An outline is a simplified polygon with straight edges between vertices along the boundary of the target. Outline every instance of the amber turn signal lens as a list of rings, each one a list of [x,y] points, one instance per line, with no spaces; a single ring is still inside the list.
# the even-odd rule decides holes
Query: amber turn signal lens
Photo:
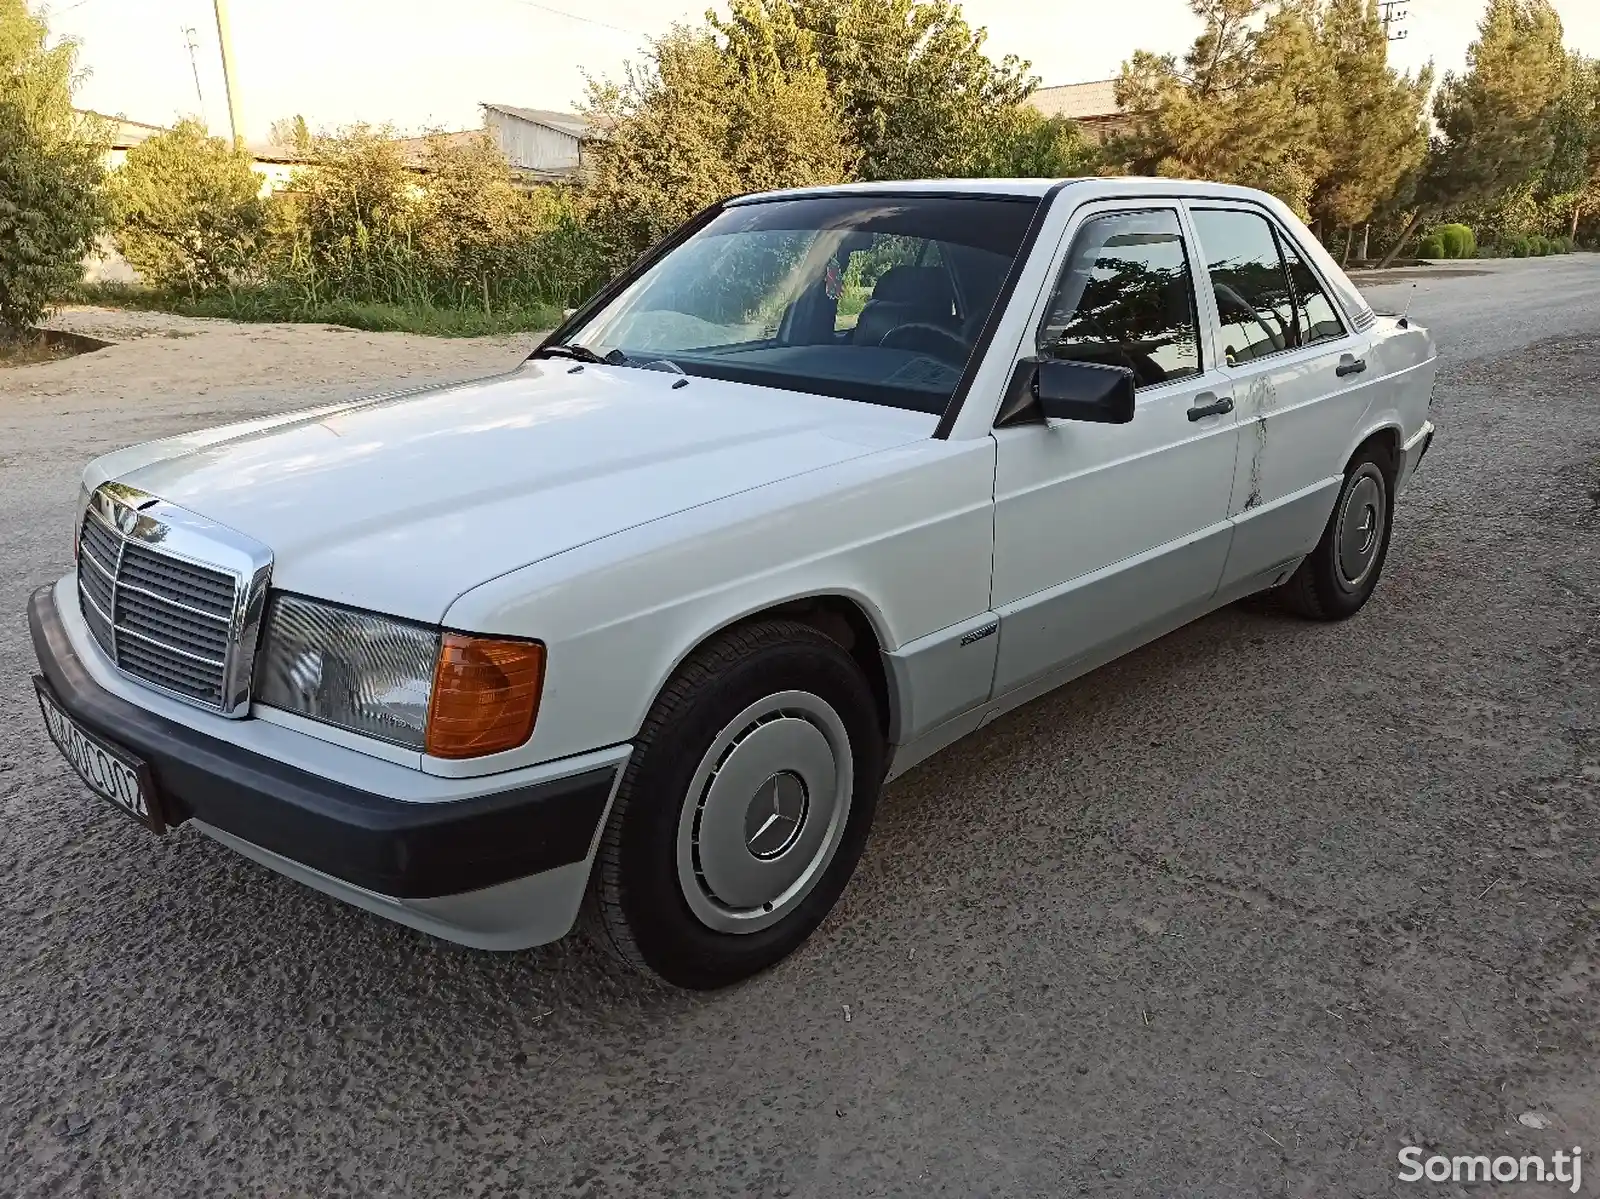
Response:
[[[531,735],[541,697],[545,660],[544,646],[540,643],[477,638],[448,632],[443,635],[430,701],[425,744],[427,754],[443,758],[472,758],[520,746]]]

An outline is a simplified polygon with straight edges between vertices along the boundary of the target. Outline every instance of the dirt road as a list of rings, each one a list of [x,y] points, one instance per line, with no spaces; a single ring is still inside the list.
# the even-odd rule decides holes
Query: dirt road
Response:
[[[1436,403],[1440,437],[1398,515],[1394,545],[1375,601],[1351,623],[1318,627],[1244,606],[1223,611],[1019,711],[891,787],[864,864],[837,914],[797,957],[750,985],[705,998],[658,991],[611,974],[576,940],[515,957],[478,955],[430,941],[283,881],[193,834],[155,840],[84,794],[44,740],[28,682],[27,592],[68,569],[71,506],[82,461],[111,446],[390,383],[488,372],[514,360],[519,347],[124,316],[71,316],[71,327],[122,341],[97,355],[0,373],[0,690],[0,945],[0,1192],[9,1195],[866,1195],[1369,1196],[1418,1192],[1395,1178],[1402,1145],[1466,1154],[1600,1147],[1600,884],[1600,256],[1575,256],[1374,287],[1373,299],[1435,325],[1447,355]]]

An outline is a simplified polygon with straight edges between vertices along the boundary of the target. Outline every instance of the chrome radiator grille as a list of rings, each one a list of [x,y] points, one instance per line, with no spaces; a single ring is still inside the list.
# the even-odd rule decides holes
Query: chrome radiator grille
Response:
[[[89,504],[80,531],[78,573],[79,602],[89,631],[121,671],[191,702],[230,713],[248,702],[249,658],[253,655],[267,571],[231,570],[175,555],[163,546],[170,539],[194,540],[191,531],[162,521],[189,516],[148,497],[118,493],[108,496],[103,489]],[[230,548],[218,543],[219,556],[228,557]],[[209,549],[204,540],[185,549]],[[236,540],[227,530],[215,530]]]

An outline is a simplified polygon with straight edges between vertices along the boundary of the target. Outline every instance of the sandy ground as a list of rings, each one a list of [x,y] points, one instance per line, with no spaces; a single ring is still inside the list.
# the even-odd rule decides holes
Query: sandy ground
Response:
[[[390,384],[399,379],[429,380],[463,377],[507,368],[536,344],[537,334],[477,339],[451,339],[359,331],[337,326],[248,324],[154,313],[76,307],[59,313],[48,325],[115,343],[107,349],[51,364],[13,378],[0,376],[0,396],[136,397],[159,406],[170,396],[186,401],[201,396],[221,397],[224,402],[240,401],[256,414],[307,396],[312,401],[365,384]]]
[[[485,344],[92,313],[67,314],[62,325],[119,341],[99,354],[0,374],[0,836],[0,1193],[7,1196],[370,1195],[1216,1196],[1369,1197],[1420,1193],[1395,1178],[1400,1146],[1462,1154],[1600,1147],[1600,450],[1600,257],[1572,256],[1372,284],[1378,307],[1410,306],[1443,347],[1436,447],[1400,509],[1381,587],[1357,619],[1314,626],[1247,605],[1226,609],[1012,714],[891,787],[860,870],[836,914],[794,958],[746,986],[695,998],[611,974],[580,940],[501,957],[447,947],[295,886],[192,834],[154,839],[85,794],[45,740],[28,682],[27,593],[66,571],[77,471],[93,453],[148,437],[406,381],[486,373],[511,363],[527,339]],[[1423,1186],[1421,1193],[1516,1195],[1516,1188]]]

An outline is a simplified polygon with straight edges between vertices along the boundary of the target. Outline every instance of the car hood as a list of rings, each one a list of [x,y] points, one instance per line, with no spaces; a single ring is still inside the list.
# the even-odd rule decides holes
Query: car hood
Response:
[[[190,435],[108,457],[87,481],[113,477],[257,539],[274,550],[274,587],[426,621],[439,621],[455,597],[490,578],[616,532],[749,489],[927,437],[935,421],[928,415],[833,399],[639,369],[543,360],[493,379],[304,413],[288,419]]]

